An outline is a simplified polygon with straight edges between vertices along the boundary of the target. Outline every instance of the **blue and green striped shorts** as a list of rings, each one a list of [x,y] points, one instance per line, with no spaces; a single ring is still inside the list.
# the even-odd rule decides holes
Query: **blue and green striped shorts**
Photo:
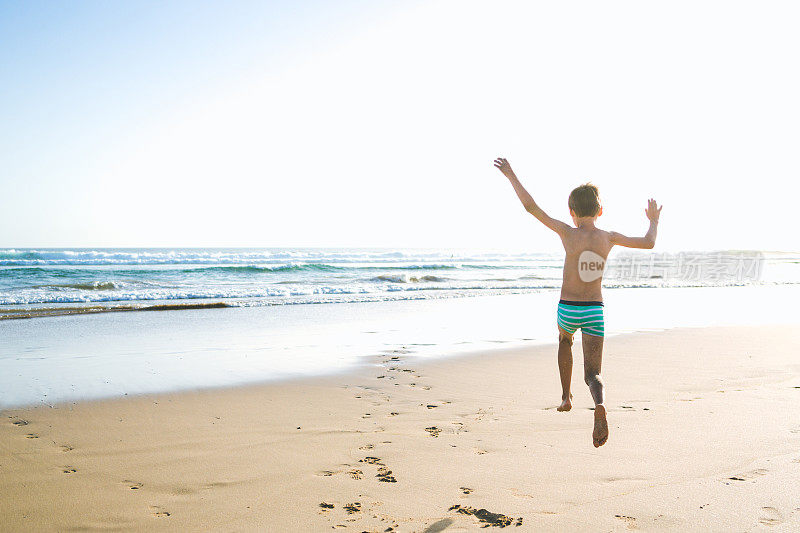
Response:
[[[579,327],[582,333],[601,337],[604,336],[604,327],[603,304],[601,301],[574,301],[560,300],[558,305],[557,316],[557,322],[560,327],[572,336]]]

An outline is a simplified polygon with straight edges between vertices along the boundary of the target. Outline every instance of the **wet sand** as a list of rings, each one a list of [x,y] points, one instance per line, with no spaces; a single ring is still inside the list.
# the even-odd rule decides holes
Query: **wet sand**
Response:
[[[680,329],[607,338],[603,368],[610,437],[602,448],[592,447],[592,404],[583,381],[579,341],[574,347],[573,410],[559,413],[560,390],[554,345],[491,352],[447,359],[425,360],[403,350],[373,356],[368,364],[348,374],[252,387],[169,394],[2,411],[0,422],[0,530],[63,530],[388,531],[471,531],[483,526],[525,531],[622,531],[632,529],[682,531],[798,530],[800,524],[800,372],[798,327],[749,327]]]

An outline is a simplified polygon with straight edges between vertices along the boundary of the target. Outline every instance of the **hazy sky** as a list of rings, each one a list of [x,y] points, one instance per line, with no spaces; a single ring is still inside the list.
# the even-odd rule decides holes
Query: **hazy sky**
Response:
[[[365,246],[512,247],[535,251],[557,251],[558,239],[523,210],[506,180],[491,164],[496,155],[506,157],[540,205],[552,215],[567,220],[566,196],[573,187],[589,179],[599,186],[605,207],[599,226],[631,234],[643,234],[647,226],[643,212],[648,196],[665,203],[658,246],[661,250],[743,248],[800,250],[797,230],[800,166],[800,53],[799,10],[794,2],[468,2],[464,1],[146,2],[0,2],[0,246]]]

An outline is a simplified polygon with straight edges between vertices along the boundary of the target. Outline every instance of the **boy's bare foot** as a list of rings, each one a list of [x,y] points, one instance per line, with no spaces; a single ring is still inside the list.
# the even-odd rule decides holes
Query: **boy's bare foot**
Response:
[[[593,443],[595,447],[599,447],[606,443],[609,433],[606,417],[606,411],[603,405],[595,405],[594,416]]]
[[[570,393],[569,396],[565,399],[564,399],[559,407],[557,407],[557,411],[563,412],[570,411],[572,407],[571,400],[573,396]]]

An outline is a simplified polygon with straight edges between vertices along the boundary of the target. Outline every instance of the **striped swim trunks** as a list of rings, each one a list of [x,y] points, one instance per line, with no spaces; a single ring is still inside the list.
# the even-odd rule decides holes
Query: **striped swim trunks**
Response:
[[[558,305],[557,316],[557,322],[560,327],[571,335],[578,329],[582,329],[582,333],[601,337],[604,336],[604,328],[603,305],[602,301],[574,301],[560,300]]]

